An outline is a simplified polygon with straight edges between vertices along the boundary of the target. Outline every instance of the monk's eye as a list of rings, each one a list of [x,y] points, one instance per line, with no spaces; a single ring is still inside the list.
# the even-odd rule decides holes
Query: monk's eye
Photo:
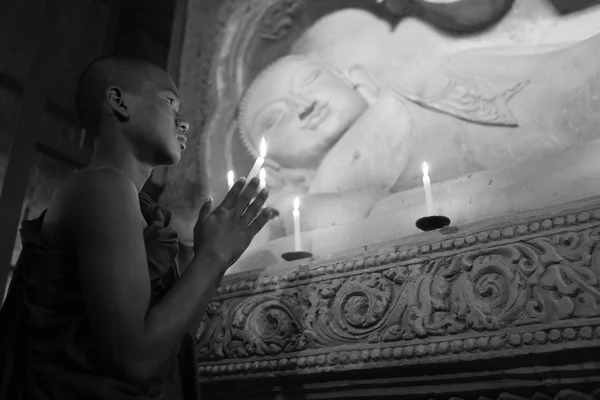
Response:
[[[171,98],[167,98],[169,97],[165,98],[168,103],[172,105],[174,104],[175,100],[176,99]]]

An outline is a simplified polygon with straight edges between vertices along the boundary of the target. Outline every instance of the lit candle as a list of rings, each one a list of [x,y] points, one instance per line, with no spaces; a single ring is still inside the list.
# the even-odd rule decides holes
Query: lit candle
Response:
[[[260,190],[262,190],[266,188],[266,172],[265,168],[261,168],[259,175],[260,182],[259,189]]]
[[[299,251],[301,250],[300,223],[299,200],[298,196],[294,199],[293,206],[293,221],[294,225],[295,247],[295,251]]]
[[[247,182],[248,182],[255,177],[258,176],[260,171],[263,166],[267,152],[267,147],[265,139],[264,140],[264,136],[261,141],[260,148],[260,154],[258,158],[256,160],[250,172],[247,177]]]
[[[230,170],[227,175],[228,190],[231,190],[234,184],[234,172],[231,170]]]
[[[433,213],[433,201],[430,178],[428,174],[428,166],[426,162],[423,162],[422,170],[423,172],[423,182],[425,193],[427,209],[427,215],[432,217]]]

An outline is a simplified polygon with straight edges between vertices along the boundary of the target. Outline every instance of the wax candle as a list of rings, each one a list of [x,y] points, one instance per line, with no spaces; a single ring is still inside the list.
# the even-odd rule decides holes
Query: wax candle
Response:
[[[428,217],[433,215],[433,199],[432,194],[431,183],[430,178],[428,174],[428,166],[426,162],[423,162],[422,170],[423,172],[423,184],[425,192],[427,212]]]
[[[259,175],[260,182],[259,189],[260,190],[262,190],[266,188],[266,172],[265,168],[261,168]]]
[[[267,152],[267,147],[265,139],[264,140],[264,136],[261,141],[260,148],[260,153],[255,162],[250,172],[247,177],[248,182],[255,177],[258,176],[260,171],[263,166]]]
[[[299,199],[300,198],[296,197],[293,203],[293,221],[294,225],[295,247],[295,251],[301,251],[301,239],[300,222]]]
[[[231,190],[234,184],[234,172],[231,170],[230,170],[227,175],[228,190]]]

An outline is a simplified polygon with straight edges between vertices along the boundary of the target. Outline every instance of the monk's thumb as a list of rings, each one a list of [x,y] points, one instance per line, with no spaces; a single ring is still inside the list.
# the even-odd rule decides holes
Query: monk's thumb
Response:
[[[214,200],[213,200],[212,196],[209,196],[202,206],[199,213],[199,218],[197,218],[201,221],[204,221],[212,211],[213,207]]]

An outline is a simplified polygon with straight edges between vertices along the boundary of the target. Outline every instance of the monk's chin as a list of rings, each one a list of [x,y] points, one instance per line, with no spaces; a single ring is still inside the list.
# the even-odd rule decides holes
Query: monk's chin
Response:
[[[180,161],[182,152],[166,152],[163,154],[157,155],[153,163],[152,163],[154,167],[169,166],[175,165],[176,164]]]

